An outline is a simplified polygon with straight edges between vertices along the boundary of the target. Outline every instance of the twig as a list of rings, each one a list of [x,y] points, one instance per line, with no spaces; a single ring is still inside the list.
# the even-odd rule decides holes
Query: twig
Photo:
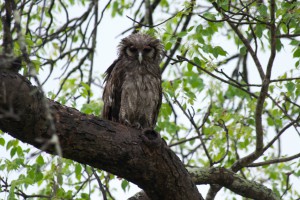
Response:
[[[296,154],[295,155],[283,158],[278,158],[262,162],[252,163],[246,166],[249,167],[254,167],[263,166],[267,165],[280,163],[290,161],[294,159],[296,159],[300,157],[300,153]]]
[[[214,162],[215,164],[220,163],[225,159],[228,154],[229,150],[229,139],[228,135],[229,137],[228,129],[225,124],[224,120],[220,119],[217,123],[217,126],[220,126],[225,131],[226,135],[226,151],[224,155],[218,160]]]
[[[184,114],[189,120],[193,126],[195,130],[198,135],[199,140],[200,138],[201,144],[203,147],[204,151],[206,155],[209,160],[210,164],[210,166],[213,166],[214,163],[209,153],[205,143],[199,130],[199,128],[195,122],[189,110],[188,113],[186,111],[182,106],[179,101],[178,101],[176,97],[174,97],[174,100],[176,104],[177,104]]]
[[[199,69],[203,71],[212,77],[223,82],[233,86],[247,93],[251,96],[255,98],[259,97],[255,94],[249,91],[230,81],[228,81],[218,76],[217,76],[204,68],[192,61],[186,58],[181,56],[177,56],[177,57],[179,60],[179,62],[185,61],[195,66]]]
[[[182,39],[183,38],[177,38],[176,42],[174,46],[171,50],[169,54],[169,55],[164,63],[164,64],[161,69],[161,73],[163,73],[164,72],[166,68],[169,64],[171,60],[170,58],[172,58],[175,54],[177,50],[180,46]],[[190,21],[192,17],[194,7],[196,2],[195,0],[191,0],[190,4],[189,13],[186,17],[185,21],[182,26],[181,31],[182,32],[186,31],[187,28]],[[179,27],[179,24],[178,25]]]
[[[92,50],[90,56],[90,63],[91,61],[89,72],[88,81],[88,85],[89,87],[87,93],[88,91],[87,99],[87,103],[90,103],[91,93],[92,76],[93,72],[94,62],[94,54],[96,50],[97,37],[97,33],[98,17],[98,6],[99,8],[98,0],[94,0],[94,28],[91,34],[92,36]]]
[[[177,16],[177,14],[174,14],[174,15],[159,23],[154,25],[152,24],[153,25],[149,24],[150,25],[143,23],[142,23],[138,21],[137,21],[134,19],[126,15],[127,19],[128,18],[135,23],[136,23],[142,27],[153,28],[154,28],[163,24]],[[180,11],[178,12],[180,12],[184,10],[184,9]]]
[[[261,64],[259,60],[249,42],[244,36],[240,30],[239,30],[237,26],[235,26],[232,22],[228,21],[227,22],[235,33],[236,33],[247,49],[252,57],[255,64],[262,80],[263,80],[265,75]],[[227,17],[227,16],[224,11],[220,8],[216,2],[213,2],[212,4],[218,12],[224,16],[226,19]]]
[[[292,186],[289,184],[290,179],[290,175],[294,174],[292,173],[294,172],[290,172],[286,173],[287,178],[286,176],[286,188],[280,198],[282,199],[284,195],[289,191],[287,190],[290,190]]]
[[[107,196],[104,188],[102,183],[101,182],[100,178],[97,173],[95,169],[93,167],[91,168],[93,173],[93,174],[95,177],[100,188],[100,190],[102,194],[103,200],[107,200]]]

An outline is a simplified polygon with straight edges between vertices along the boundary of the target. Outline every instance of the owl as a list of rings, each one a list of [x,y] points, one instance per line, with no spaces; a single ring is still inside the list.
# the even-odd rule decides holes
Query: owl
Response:
[[[118,57],[108,69],[105,73],[105,77],[104,82],[106,82],[103,94],[104,107],[102,113],[102,118],[117,122],[139,129],[154,128],[156,123],[162,99],[161,74],[159,65],[162,58],[163,47],[159,40],[152,37],[146,34],[136,33],[122,39],[118,47]]]

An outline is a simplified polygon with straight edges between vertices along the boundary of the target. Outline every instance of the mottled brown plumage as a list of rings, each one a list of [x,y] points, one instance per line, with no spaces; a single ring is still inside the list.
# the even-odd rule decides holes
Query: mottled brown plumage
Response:
[[[161,77],[159,65],[161,61],[162,47],[160,41],[146,34],[137,33],[124,38],[119,45],[119,57],[107,70],[105,80],[106,84],[104,89],[103,96],[104,106],[102,114],[103,118],[141,129],[146,128],[154,128],[162,101]]]

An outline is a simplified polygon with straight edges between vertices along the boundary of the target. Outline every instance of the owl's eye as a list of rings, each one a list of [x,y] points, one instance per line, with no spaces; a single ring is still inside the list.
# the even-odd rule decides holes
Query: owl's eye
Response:
[[[143,50],[145,53],[148,53],[153,49],[149,46],[145,46]]]
[[[137,48],[134,47],[134,46],[130,46],[132,47],[129,47],[129,50],[132,52],[137,52]]]

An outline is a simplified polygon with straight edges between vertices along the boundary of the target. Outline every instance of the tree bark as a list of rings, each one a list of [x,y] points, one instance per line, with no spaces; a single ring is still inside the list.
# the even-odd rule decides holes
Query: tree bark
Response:
[[[192,180],[188,172],[179,159],[169,148],[161,138],[160,135],[152,130],[145,130],[141,131],[91,115],[86,115],[81,113],[75,109],[64,106],[54,101],[45,98],[36,86],[32,86],[27,79],[17,73],[1,70],[5,67],[0,66],[0,128],[12,136],[26,143],[30,144],[51,154],[57,154],[53,145],[45,146],[53,134],[50,128],[50,123],[47,116],[46,102],[49,106],[59,141],[63,157],[101,169],[126,179],[142,188],[151,199],[187,199],[191,200],[196,199],[203,199]]]
[[[191,175],[193,180],[197,185],[206,184],[210,184],[214,186],[222,186],[246,198],[254,199],[275,200],[280,200],[280,198],[270,189],[261,184],[254,181],[247,180],[236,174],[232,171],[225,168],[192,168],[188,170]]]

